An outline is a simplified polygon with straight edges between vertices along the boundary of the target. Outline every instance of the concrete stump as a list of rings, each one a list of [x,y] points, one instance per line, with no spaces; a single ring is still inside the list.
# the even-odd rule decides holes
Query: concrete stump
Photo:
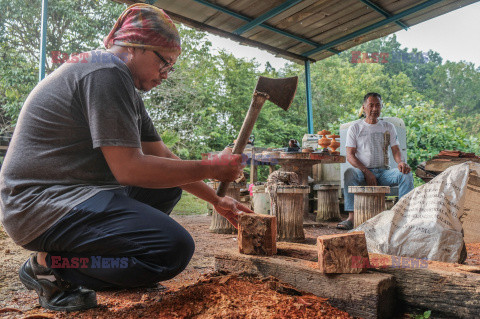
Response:
[[[316,221],[337,221],[341,220],[339,205],[339,186],[335,185],[327,185],[317,184],[312,188],[317,191],[317,212]]]
[[[213,209],[211,225],[209,229],[212,233],[230,234],[234,234],[238,232],[233,225],[225,218],[219,214]],[[232,197],[238,201],[240,201],[240,189],[245,188],[245,184],[230,183],[230,184],[227,190],[226,196]],[[213,188],[216,189],[220,183],[216,183]]]
[[[354,193],[354,229],[369,219],[375,216],[381,212],[385,210],[385,195],[390,192],[390,186],[348,186],[348,193]]]

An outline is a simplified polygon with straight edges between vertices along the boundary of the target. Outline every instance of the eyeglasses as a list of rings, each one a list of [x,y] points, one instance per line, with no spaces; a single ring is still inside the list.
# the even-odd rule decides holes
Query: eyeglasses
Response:
[[[168,62],[164,57],[157,52],[155,51],[153,51],[160,59],[164,64],[164,65],[160,70],[163,72],[171,73],[175,71],[175,68],[174,68],[172,63]]]

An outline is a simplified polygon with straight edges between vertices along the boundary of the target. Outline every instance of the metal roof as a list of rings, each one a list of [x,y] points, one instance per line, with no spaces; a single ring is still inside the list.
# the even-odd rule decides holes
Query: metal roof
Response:
[[[259,0],[159,0],[157,1],[144,1],[165,10],[174,21],[255,47],[268,51],[276,55],[298,63],[320,60],[360,44],[398,31],[473,3],[480,0],[428,0],[424,1],[402,0]],[[113,0],[121,3],[132,4],[141,1]]]

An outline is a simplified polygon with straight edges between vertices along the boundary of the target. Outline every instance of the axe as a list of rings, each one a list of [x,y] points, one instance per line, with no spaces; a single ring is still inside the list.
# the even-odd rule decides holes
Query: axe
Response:
[[[270,101],[286,111],[290,107],[296,92],[298,81],[298,77],[274,79],[260,76],[257,83],[248,112],[241,128],[232,152],[232,154],[241,154],[246,146],[254,126],[262,107],[266,100]],[[217,190],[217,195],[221,197],[225,196],[229,183],[227,182],[221,182]]]

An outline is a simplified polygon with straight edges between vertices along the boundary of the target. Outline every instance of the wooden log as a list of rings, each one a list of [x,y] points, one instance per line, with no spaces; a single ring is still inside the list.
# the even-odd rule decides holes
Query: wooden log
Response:
[[[396,281],[398,297],[404,311],[412,311],[416,309],[432,310],[432,318],[479,318],[480,308],[480,267],[470,266],[432,261],[420,260],[412,258],[375,254],[370,254],[370,260],[374,265],[376,260],[381,260],[381,267],[372,271],[393,275]]]
[[[318,259],[319,270],[324,273],[360,273],[365,272],[364,266],[369,264],[369,260],[365,235],[364,232],[352,232],[350,233],[319,236],[317,239]]]
[[[268,256],[276,254],[277,250],[276,245],[277,229],[276,218],[275,216],[256,214],[242,214],[238,219],[238,242],[239,252],[243,254],[254,255],[268,255]]]
[[[362,224],[369,219],[375,216],[381,212],[385,210],[385,194],[390,193],[390,187],[386,186],[348,186],[348,193],[354,193],[354,226],[355,228]]]
[[[238,232],[233,225],[225,218],[219,214],[213,209],[211,225],[209,230],[214,233],[229,234],[234,234]],[[232,197],[238,201],[241,201],[240,194],[240,189],[246,185],[244,184],[230,183],[229,187],[227,190],[226,196]],[[215,182],[217,183],[213,185],[215,190],[219,183],[219,182]]]
[[[480,159],[476,158],[463,158],[444,156],[437,156],[432,159],[427,161],[425,166],[425,170],[440,173],[452,166],[464,163],[468,161],[479,162],[480,162]]]
[[[364,318],[392,318],[395,302],[395,283],[392,275],[370,272],[362,274],[324,274],[319,270],[316,261],[317,255],[316,246],[290,243],[278,242],[277,246],[278,250],[276,255],[270,257],[262,256],[242,255],[235,249],[221,251],[215,257],[215,268],[220,271],[239,272],[244,272],[267,277],[272,276],[303,291],[309,292],[321,297],[328,298],[328,302],[334,306],[346,311],[351,315]],[[299,257],[308,259],[300,259]]]
[[[309,187],[297,185],[298,186],[286,185],[278,185],[275,187],[267,189],[269,190],[271,201],[271,214],[277,217],[277,229],[278,241],[304,242],[305,238],[303,229],[304,197],[309,191]]]
[[[340,214],[338,192],[340,187],[336,185],[326,185],[316,184],[313,189],[317,191],[317,202],[316,221],[337,221],[341,219]]]

